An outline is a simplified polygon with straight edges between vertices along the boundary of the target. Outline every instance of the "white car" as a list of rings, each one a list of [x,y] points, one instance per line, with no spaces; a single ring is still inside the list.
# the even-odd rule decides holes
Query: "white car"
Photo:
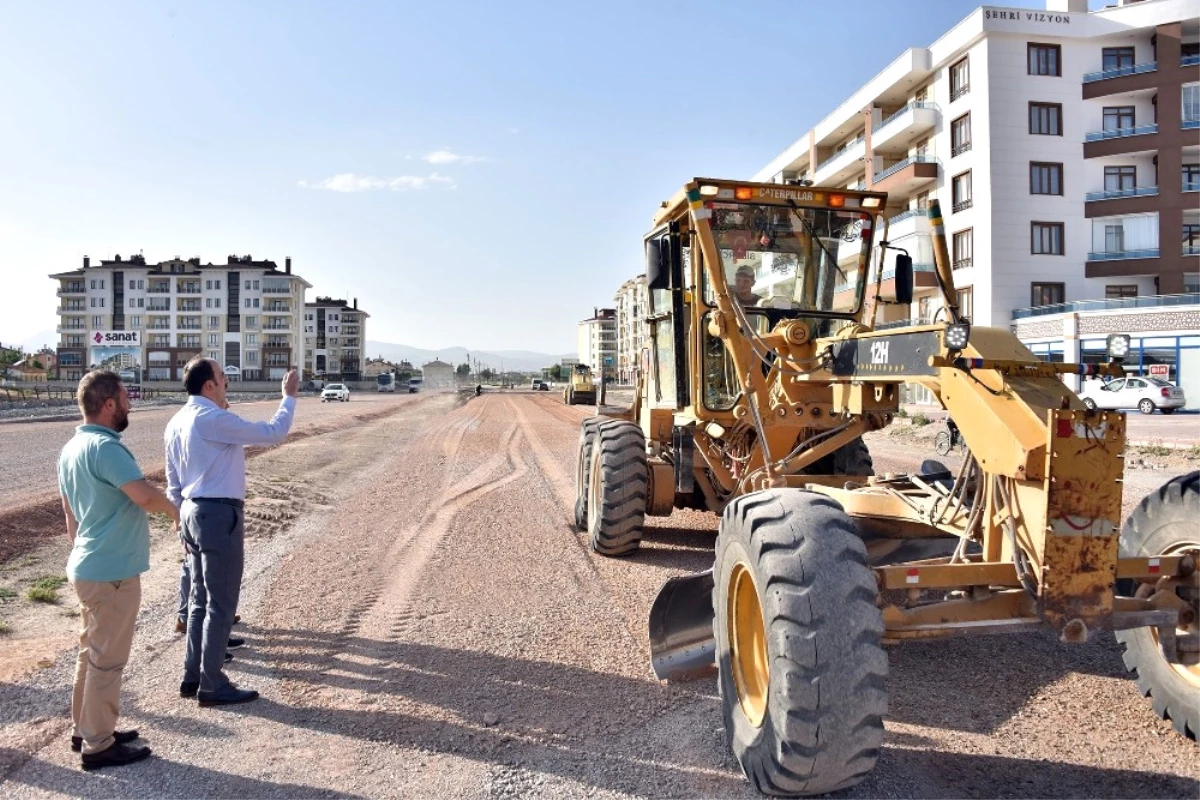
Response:
[[[1182,389],[1162,379],[1151,377],[1129,377],[1104,383],[1098,380],[1087,381],[1079,394],[1088,409],[1137,409],[1144,414],[1152,414],[1157,409],[1168,415],[1185,405],[1185,394]]]
[[[326,386],[322,392],[321,397],[321,402],[332,401],[337,401],[348,402],[350,398],[350,391],[344,384],[334,383]]]

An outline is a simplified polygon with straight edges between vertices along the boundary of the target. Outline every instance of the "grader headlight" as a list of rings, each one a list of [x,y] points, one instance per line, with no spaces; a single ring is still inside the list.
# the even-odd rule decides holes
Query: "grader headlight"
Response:
[[[1107,350],[1110,360],[1119,361],[1124,359],[1129,354],[1131,338],[1128,334],[1110,334],[1107,338]]]
[[[945,330],[944,339],[944,343],[947,349],[954,351],[962,350],[968,344],[970,333],[970,324],[967,322],[960,322],[949,325]]]

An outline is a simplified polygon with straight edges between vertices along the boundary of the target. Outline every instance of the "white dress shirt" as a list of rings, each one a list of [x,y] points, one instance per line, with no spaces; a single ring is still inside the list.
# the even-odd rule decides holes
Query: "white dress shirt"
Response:
[[[245,499],[245,445],[270,445],[280,443],[286,436],[291,426],[296,401],[295,397],[285,396],[270,422],[249,422],[200,395],[191,395],[184,407],[173,416],[165,431],[167,495],[178,509],[184,499],[211,498]]]

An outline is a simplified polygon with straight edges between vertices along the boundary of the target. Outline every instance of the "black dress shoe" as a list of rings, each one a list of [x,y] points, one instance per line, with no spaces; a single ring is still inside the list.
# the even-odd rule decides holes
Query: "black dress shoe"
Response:
[[[82,770],[89,771],[114,766],[121,766],[139,761],[150,756],[152,751],[149,747],[133,745],[129,743],[119,743],[115,742],[110,747],[97,753],[87,754],[82,754]]]
[[[227,650],[233,650],[242,647],[245,643],[245,639],[241,638],[232,638],[232,637],[228,639],[227,646]]]
[[[179,692],[181,698],[191,698],[196,696],[199,688],[199,682],[193,682],[185,681],[180,683]]]
[[[253,701],[259,697],[259,693],[254,690],[242,690],[230,683],[218,691],[212,692],[198,692],[198,700],[199,706],[204,707],[239,704]]]
[[[234,614],[233,624],[237,624],[240,623],[241,619],[240,615]]]
[[[125,731],[115,731],[113,735],[116,744],[122,744],[135,740],[139,737],[139,733],[136,729]],[[71,736],[71,750],[75,752],[81,752],[82,746],[82,737]]]

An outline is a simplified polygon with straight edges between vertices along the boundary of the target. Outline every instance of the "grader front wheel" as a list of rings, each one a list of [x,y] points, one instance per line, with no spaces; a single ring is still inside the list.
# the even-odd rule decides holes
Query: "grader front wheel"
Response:
[[[1156,628],[1140,628],[1116,632],[1116,638],[1124,647],[1124,662],[1128,670],[1135,673],[1139,689],[1150,698],[1154,711],[1163,719],[1170,719],[1175,731],[1194,740],[1200,730],[1200,653],[1196,650],[1200,639],[1197,622],[1200,599],[1194,585],[1175,590],[1192,611],[1191,619],[1176,630],[1177,661],[1168,661],[1163,652]],[[1200,552],[1200,533],[1197,529],[1197,521],[1200,517],[1200,471],[1172,479],[1142,501],[1123,525],[1120,537],[1121,555],[1130,557],[1178,554],[1187,551]],[[1144,584],[1137,592],[1145,597],[1153,593],[1154,587]]]
[[[753,493],[734,500],[724,511],[717,543],[713,596],[719,684],[728,739],[746,777],[763,793],[782,796],[818,795],[856,784],[874,767],[882,741],[886,698],[887,661],[881,643],[884,622],[876,605],[876,580],[867,565],[865,549],[851,521],[836,502],[824,496],[791,488]]]
[[[579,531],[588,530],[588,507],[589,481],[591,466],[591,456],[596,433],[600,425],[609,420],[604,417],[588,417],[581,421],[577,453],[575,485],[574,524]]]
[[[590,547],[595,552],[609,557],[634,554],[640,545],[648,496],[648,469],[644,434],[638,425],[625,421],[614,420],[597,427],[592,446],[586,510]]]

